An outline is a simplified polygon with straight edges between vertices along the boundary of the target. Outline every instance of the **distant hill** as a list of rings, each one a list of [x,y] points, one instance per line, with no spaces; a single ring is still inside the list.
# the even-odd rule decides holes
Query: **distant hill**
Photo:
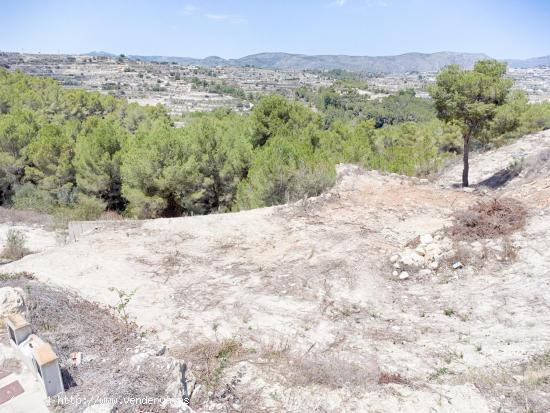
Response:
[[[544,66],[550,66],[550,55],[546,56],[539,57],[526,59],[525,60],[513,59],[509,59],[507,60],[509,67],[518,68],[530,68]]]
[[[247,56],[237,59],[226,59],[213,55],[203,59],[184,57],[128,55],[128,59],[161,62],[174,62],[205,67],[224,66],[234,66],[238,67],[249,66],[268,69],[323,70],[340,69],[357,72],[386,73],[395,73],[437,71],[449,64],[457,64],[466,68],[471,68],[477,60],[489,58],[489,56],[479,53],[438,52],[429,54],[419,53],[409,53],[393,56],[373,56],[325,55],[311,55],[280,53],[261,53]],[[511,67],[533,67],[550,64],[550,56],[523,60],[507,59]],[[116,55],[105,52],[90,52],[89,56],[105,56],[116,57]]]

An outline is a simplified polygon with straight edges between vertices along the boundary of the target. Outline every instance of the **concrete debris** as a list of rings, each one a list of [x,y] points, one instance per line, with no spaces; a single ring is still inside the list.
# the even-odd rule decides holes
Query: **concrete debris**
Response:
[[[80,352],[74,352],[70,353],[70,362],[74,367],[78,367],[82,362],[82,353]]]

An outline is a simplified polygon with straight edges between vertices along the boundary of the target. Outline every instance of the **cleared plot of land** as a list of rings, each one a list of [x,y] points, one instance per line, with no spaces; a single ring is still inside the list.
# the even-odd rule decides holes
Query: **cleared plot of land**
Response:
[[[286,206],[228,214],[99,225],[81,235],[76,243],[50,249],[4,266],[4,271],[31,271],[41,281],[75,291],[78,295],[103,304],[116,305],[118,297],[110,288],[136,292],[126,309],[150,339],[166,343],[168,353],[189,363],[191,406],[199,410],[285,411],[476,412],[545,412],[549,410],[550,287],[550,175],[523,172],[495,190],[485,186],[473,192],[449,189],[455,177],[442,178],[437,185],[415,179],[362,171],[350,167],[342,169],[338,184],[325,195]],[[477,202],[500,196],[518,199],[527,207],[526,226],[504,238],[460,242],[446,238],[444,227],[452,224],[453,216]],[[407,248],[421,248],[417,237],[432,234],[434,241],[422,241],[442,248],[448,242],[450,266],[418,269],[402,278],[391,257]],[[530,157],[537,156],[550,137],[548,132],[523,140]],[[472,170],[501,156],[496,152],[474,158]],[[481,180],[508,167],[499,161],[484,169]],[[462,265],[452,268],[460,258]]]

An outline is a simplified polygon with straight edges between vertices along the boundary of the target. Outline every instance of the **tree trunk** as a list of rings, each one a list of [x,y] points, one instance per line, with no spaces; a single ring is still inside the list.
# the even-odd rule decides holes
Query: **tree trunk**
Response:
[[[464,142],[463,157],[463,163],[464,165],[462,177],[462,186],[464,187],[468,187],[469,185],[468,177],[469,173],[469,149],[470,145],[469,144],[470,138],[469,134],[465,134],[463,138]]]

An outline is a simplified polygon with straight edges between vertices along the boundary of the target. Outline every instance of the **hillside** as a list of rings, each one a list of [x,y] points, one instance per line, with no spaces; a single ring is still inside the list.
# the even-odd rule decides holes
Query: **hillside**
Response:
[[[339,69],[358,72],[385,73],[428,72],[437,71],[449,64],[456,64],[469,69],[477,60],[489,58],[486,54],[475,53],[438,52],[429,54],[423,53],[409,53],[393,56],[360,56],[338,55],[312,55],[281,53],[263,53],[255,54],[236,59],[226,59],[216,56],[211,56],[201,59],[186,57],[129,55],[129,59],[158,62],[176,62],[182,64],[207,67],[222,66],[232,66],[237,67],[250,66],[269,69],[320,70],[326,70]],[[505,59],[512,68],[530,68],[550,65],[550,56],[525,59]],[[105,52],[91,52],[86,55],[116,57],[116,55]]]
[[[526,167],[518,176],[497,187],[474,186],[473,192],[453,188],[456,176],[443,174],[436,183],[397,175],[363,171],[356,167],[340,165],[337,186],[319,197],[284,206],[228,214],[114,223],[91,223],[68,245],[50,248],[3,267],[4,272],[30,271],[42,282],[75,292],[94,302],[116,306],[117,298],[111,287],[135,293],[126,309],[150,342],[166,344],[166,353],[187,364],[186,384],[194,411],[285,412],[289,411],[466,412],[549,412],[550,295],[548,265],[550,258],[550,178],[548,167],[549,130],[525,138],[510,146],[472,158],[472,173],[485,165],[483,173],[471,175],[474,184],[506,171],[514,154],[521,151]],[[493,197],[520,199],[527,208],[526,227],[508,236],[465,241],[452,238],[446,230],[457,212]],[[207,374],[214,368],[216,380]]]

